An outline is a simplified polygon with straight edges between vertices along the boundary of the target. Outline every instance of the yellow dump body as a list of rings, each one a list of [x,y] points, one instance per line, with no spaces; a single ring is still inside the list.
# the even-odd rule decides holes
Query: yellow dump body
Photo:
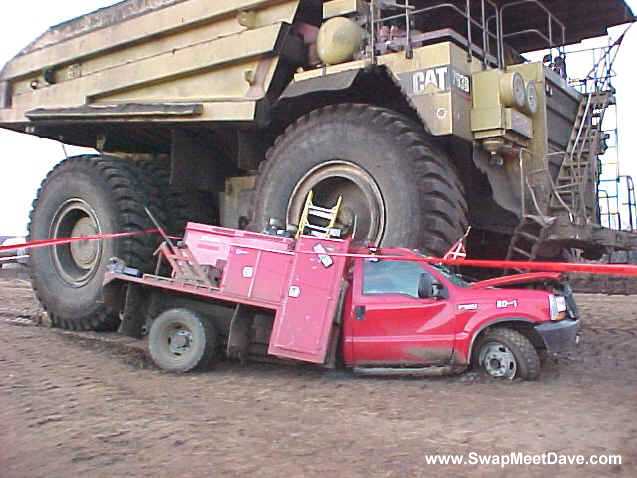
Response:
[[[264,98],[270,88],[282,55],[295,46],[286,44],[286,32],[294,22],[300,0],[129,0],[52,28],[7,64],[0,75],[0,126],[24,131],[29,120],[60,121],[82,118],[107,118],[111,121],[161,121],[198,122],[221,121],[254,121],[258,102]]]
[[[467,2],[465,10],[445,1],[415,0],[409,5],[363,0],[128,0],[52,28],[10,61],[0,73],[0,127],[118,154],[169,156],[171,185],[222,194],[221,223],[233,225],[250,214],[242,195],[251,195],[268,148],[302,115],[341,103],[358,103],[387,108],[419,121],[427,135],[434,137],[456,169],[463,172],[462,180],[477,228],[511,235],[519,220],[527,216],[542,217],[542,227],[558,227],[562,217],[567,226],[550,240],[561,245],[574,235],[580,238],[585,234],[568,229],[574,221],[586,229],[585,245],[595,242],[593,226],[597,221],[596,172],[602,134],[597,119],[614,100],[607,85],[595,85],[595,95],[582,95],[569,85],[565,68],[557,68],[557,60],[565,60],[557,46],[601,34],[610,26],[634,19],[622,0],[600,0],[592,11],[605,13],[589,24],[589,13],[575,0],[546,1],[487,0],[501,26],[492,32],[487,11],[476,12],[478,2]],[[546,62],[527,63],[519,53],[553,46]],[[548,17],[550,28],[561,26],[561,34],[547,38],[533,27]],[[532,32],[540,33],[541,42],[527,38]],[[547,8],[555,3],[555,15]]]

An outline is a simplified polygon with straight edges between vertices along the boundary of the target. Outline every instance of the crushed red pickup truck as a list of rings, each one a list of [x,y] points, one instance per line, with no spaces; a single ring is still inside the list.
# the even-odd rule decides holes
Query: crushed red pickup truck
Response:
[[[138,338],[148,335],[150,354],[160,368],[178,373],[208,367],[219,357],[242,360],[265,358],[307,362],[329,367],[345,366],[360,374],[432,376],[460,372],[473,365],[493,377],[535,379],[540,373],[542,355],[560,352],[573,347],[578,340],[579,320],[572,294],[556,273],[520,274],[473,283],[441,266],[429,264],[415,251],[397,248],[372,249],[351,244],[350,240],[302,236],[298,239],[190,223],[183,240],[175,245],[168,239],[160,247],[156,274],[142,274],[114,258],[106,278],[104,293],[107,304],[122,317],[122,332]]]

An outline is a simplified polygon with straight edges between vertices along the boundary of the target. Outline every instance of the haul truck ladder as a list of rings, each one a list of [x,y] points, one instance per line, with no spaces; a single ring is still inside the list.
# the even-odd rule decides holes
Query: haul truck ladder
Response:
[[[586,206],[585,198],[587,185],[596,183],[598,175],[597,164],[597,159],[600,152],[600,142],[602,138],[602,125],[605,113],[608,107],[616,102],[612,91],[597,91],[589,94],[581,100],[575,123],[571,135],[566,153],[558,176],[550,203],[551,211],[557,213],[569,212],[573,217],[573,221],[585,224],[588,218],[594,217]]]
[[[558,154],[563,154],[563,160],[555,182],[551,179],[552,190],[549,202],[548,217],[542,215],[541,211],[534,215],[524,214],[522,221],[515,230],[508,248],[507,260],[536,260],[541,247],[548,237],[550,226],[554,223],[557,216],[568,216],[570,222],[579,225],[586,225],[597,218],[596,210],[587,206],[586,197],[596,192],[600,173],[598,165],[599,155],[603,153],[605,139],[603,125],[605,115],[609,107],[616,104],[611,71],[624,35],[608,48],[581,83],[583,92],[566,151]],[[542,170],[542,174],[549,174],[548,170]],[[535,191],[529,186],[532,196]]]
[[[591,194],[590,186],[595,193],[600,174],[599,156],[604,153],[606,139],[603,128],[604,118],[609,107],[616,104],[615,90],[612,84],[613,66],[625,34],[607,48],[588,74],[579,84],[579,88],[584,94],[580,102],[579,108],[564,157],[550,201],[550,211],[552,215],[569,214],[571,221],[577,224],[586,224],[596,218],[596,210],[587,206],[586,197]]]

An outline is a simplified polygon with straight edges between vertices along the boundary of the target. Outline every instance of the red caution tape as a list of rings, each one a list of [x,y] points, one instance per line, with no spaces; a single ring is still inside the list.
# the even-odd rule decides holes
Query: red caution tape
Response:
[[[352,253],[329,253],[333,257],[344,257],[358,259],[372,259],[417,262],[476,268],[546,272],[569,273],[581,273],[629,277],[637,277],[637,265],[594,264],[547,262],[534,262],[495,260],[481,260],[457,258],[455,259],[417,256],[411,251],[405,248],[405,255],[362,254]],[[305,251],[301,252],[283,251],[240,244],[230,244],[245,249],[252,249],[286,255],[301,254],[315,255],[315,252]]]
[[[532,262],[497,260],[453,259],[449,259],[430,257],[401,256],[397,255],[386,256],[380,255],[347,255],[363,258],[374,258],[386,260],[394,260],[424,262],[431,264],[440,264],[450,266],[458,266],[474,268],[512,270],[546,272],[569,273],[581,273],[616,276],[631,277],[637,277],[637,265],[594,264],[572,263],[548,262]]]
[[[637,277],[637,265],[595,264],[571,263],[543,262],[496,261],[494,260],[473,260],[469,259],[459,260],[441,260],[428,258],[426,262],[433,263],[440,263],[447,265],[482,268],[519,270],[545,272],[572,273],[583,273],[605,275],[631,277]]]
[[[408,255],[357,254],[353,253],[342,253],[330,254],[331,256],[364,259],[394,260],[419,262],[476,268],[566,273],[581,273],[616,276],[637,277],[637,265],[603,264],[564,263],[552,262],[531,262],[496,260],[452,259],[429,257],[417,257],[410,250]],[[110,240],[159,233],[159,229],[148,229],[143,231],[135,232],[103,234],[70,238],[38,240],[16,245],[6,246],[0,246],[0,253],[21,250],[28,250],[69,244],[84,241]],[[241,247],[249,249],[256,249],[284,254],[295,254],[290,251],[269,250],[250,246],[241,245]],[[311,251],[306,254],[316,254]]]
[[[156,234],[160,231],[156,229],[147,229],[147,230],[136,232],[102,234],[78,237],[40,240],[31,241],[26,243],[7,246],[0,246],[0,253],[5,252],[9,252],[23,250],[28,250],[48,247],[65,245],[77,242],[89,241],[108,240],[132,237],[150,234]]]

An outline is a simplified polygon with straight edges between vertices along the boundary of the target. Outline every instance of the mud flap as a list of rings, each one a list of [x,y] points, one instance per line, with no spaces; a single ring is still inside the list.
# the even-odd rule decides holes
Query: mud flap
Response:
[[[142,339],[144,326],[146,322],[147,298],[147,291],[141,286],[131,284],[126,287],[124,307],[121,316],[122,321],[118,331],[120,333],[131,338]]]
[[[250,332],[252,328],[254,320],[254,314],[244,305],[238,304],[235,309],[230,326],[227,348],[227,357],[231,359],[237,359],[243,363],[246,361],[248,355],[250,343]]]

